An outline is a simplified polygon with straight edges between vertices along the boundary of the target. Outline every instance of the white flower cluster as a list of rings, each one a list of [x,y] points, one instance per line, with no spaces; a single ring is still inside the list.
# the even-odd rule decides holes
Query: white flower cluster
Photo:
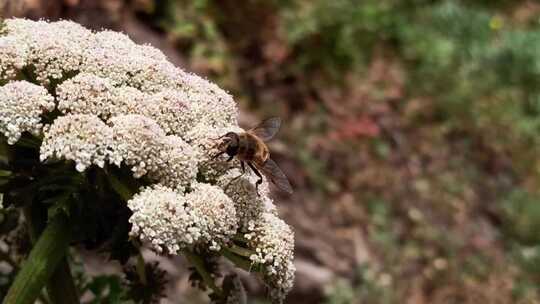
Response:
[[[251,221],[260,217],[265,212],[272,212],[274,207],[269,196],[269,185],[265,180],[259,187],[259,194],[254,186],[258,179],[255,175],[250,172],[245,172],[243,175],[241,170],[235,168],[220,176],[217,183],[234,202],[237,210],[237,215],[239,219],[242,230],[246,229]]]
[[[13,144],[19,139],[23,132],[27,131],[33,134],[39,134],[42,128],[41,115],[54,109],[55,105],[53,97],[49,94],[45,88],[26,81],[14,81],[0,87],[0,132],[6,136],[9,144]]]
[[[59,81],[73,73],[92,75],[93,80],[85,79],[81,82],[90,81],[89,86],[99,78],[106,79],[101,85],[109,84],[115,87],[127,86],[151,95],[155,93],[162,96],[170,96],[170,90],[176,90],[172,95],[178,94],[182,104],[193,106],[193,110],[179,112],[190,113],[197,123],[203,122],[210,126],[223,127],[236,124],[237,108],[231,96],[215,85],[198,76],[189,74],[171,64],[162,52],[148,45],[137,45],[124,34],[111,31],[105,31],[94,33],[75,23],[67,21],[51,22],[20,19],[7,19],[5,23],[5,36],[0,37],[0,72],[7,75],[5,79],[12,78],[25,67],[31,67],[37,81],[47,85],[54,81]],[[82,92],[92,87],[82,87]],[[120,102],[127,100],[120,98]],[[123,113],[138,114],[132,112]]]
[[[117,115],[128,114],[137,114],[144,115],[156,121],[167,134],[184,135],[203,117],[207,109],[196,105],[185,91],[174,89],[167,89],[153,94],[145,93],[133,87],[127,86],[115,87],[109,79],[86,73],[82,73],[62,83],[57,87],[58,103],[58,109],[64,113],[94,114],[106,120]]]
[[[66,21],[62,21],[51,23],[44,21],[33,21],[22,19],[9,19],[4,22],[6,22],[6,29],[8,36],[13,38],[17,41],[17,45],[22,48],[27,50],[23,59],[26,65],[30,65],[34,68],[37,81],[43,84],[48,84],[53,80],[58,80],[64,77],[65,73],[79,71],[84,63],[87,51],[92,44],[92,33],[88,30],[76,23]]]
[[[184,196],[178,192],[163,186],[155,186],[152,188],[148,188],[137,194],[128,202],[128,207],[133,211],[133,215],[129,220],[132,225],[131,235],[137,237],[142,241],[149,244],[156,252],[160,253],[165,252],[171,254],[176,254],[183,247],[193,244],[198,237],[188,229],[193,225],[192,217],[187,212],[185,208],[186,200]]]
[[[67,21],[54,22],[7,19],[0,33],[0,133],[6,137],[9,144],[16,144],[23,132],[28,132],[43,140],[40,149],[40,161],[68,160],[74,162],[77,170],[82,172],[91,166],[128,166],[136,178],[144,178],[145,187],[127,203],[131,211],[132,235],[149,244],[156,252],[174,254],[189,246],[198,246],[217,251],[228,244],[234,235],[243,234],[249,241],[250,249],[256,251],[251,260],[264,266],[267,280],[273,291],[274,298],[280,300],[291,287],[294,275],[293,254],[293,234],[289,227],[277,217],[266,182],[259,187],[260,197],[254,187],[257,177],[247,171],[242,177],[237,159],[230,162],[213,158],[218,152],[216,139],[228,132],[242,132],[237,123],[237,107],[231,96],[214,84],[198,76],[187,73],[171,64],[163,53],[149,45],[137,45],[123,34],[110,31],[92,32],[75,23]]]
[[[225,243],[231,236],[235,234],[238,228],[238,223],[236,215],[236,210],[233,201],[219,187],[204,183],[197,183],[192,185],[193,191],[186,195],[187,203],[186,207],[196,220],[196,225],[199,229],[200,238],[210,245],[209,249],[219,251],[220,245]]]
[[[149,172],[155,172],[160,169],[162,160],[160,156],[162,148],[163,139],[166,135],[155,121],[145,116],[133,114],[116,116],[111,119],[115,145],[115,153],[120,156],[125,163],[133,169],[134,177],[139,178]]]
[[[228,241],[236,232],[237,228],[234,205],[230,198],[226,196],[220,188],[207,184],[199,184],[188,195],[163,186],[156,186],[148,188],[137,194],[128,202],[128,207],[133,211],[133,215],[129,220],[133,224],[131,234],[138,237],[144,242],[148,243],[156,251],[160,253],[177,254],[180,249],[200,244],[209,245],[209,249],[218,251],[221,245]]]
[[[110,128],[96,116],[80,114],[58,117],[51,126],[47,126],[44,139],[40,151],[40,157],[42,161],[51,158],[62,158],[75,161],[77,171],[81,172],[91,165],[94,164],[102,168],[108,160],[112,159],[113,133],[111,128]]]
[[[256,252],[250,258],[253,262],[263,264],[266,272],[265,275],[267,284],[269,285],[272,298],[280,303],[293,286],[294,280],[295,267],[293,263],[294,255],[294,234],[291,229],[284,221],[280,219],[273,213],[264,213],[256,221],[252,221],[248,228],[249,232],[244,235],[249,241],[247,245]]]
[[[166,136],[162,129],[150,118],[134,114],[116,116],[111,119],[112,126],[108,125],[97,116],[90,114],[71,114],[59,117],[49,126],[45,128],[45,135],[40,152],[40,157],[42,161],[53,158],[71,160],[75,162],[77,170],[82,172],[92,164],[102,167],[107,163],[120,166],[122,162],[131,167],[134,177],[139,178],[146,175],[150,179],[164,185],[179,189],[188,186],[197,176],[198,152],[176,135]]]
[[[25,59],[27,56],[27,49],[23,46],[18,45],[18,41],[12,37],[0,37],[0,77],[3,79],[12,79],[16,77],[18,71],[24,67],[25,63]]]
[[[86,61],[82,69],[85,72],[108,78],[116,85],[127,85],[132,86],[147,92],[156,92],[166,88],[176,87],[181,81],[185,74],[174,67],[160,51],[150,46],[141,46],[136,44],[124,34],[112,31],[102,31],[93,35],[93,40],[87,51]]]

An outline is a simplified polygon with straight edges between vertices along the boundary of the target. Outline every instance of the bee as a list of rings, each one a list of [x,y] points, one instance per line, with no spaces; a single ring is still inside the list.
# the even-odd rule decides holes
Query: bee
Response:
[[[270,157],[270,152],[265,142],[273,138],[279,129],[282,120],[276,116],[265,120],[255,127],[246,131],[241,133],[229,132],[218,138],[222,140],[218,147],[219,153],[212,158],[214,159],[224,154],[228,155],[227,161],[231,161],[235,157],[240,161],[242,172],[245,173],[245,164],[247,164],[259,179],[256,183],[256,189],[258,194],[258,188],[263,180],[262,174],[281,190],[290,194],[293,192],[292,188],[286,176],[277,165]]]

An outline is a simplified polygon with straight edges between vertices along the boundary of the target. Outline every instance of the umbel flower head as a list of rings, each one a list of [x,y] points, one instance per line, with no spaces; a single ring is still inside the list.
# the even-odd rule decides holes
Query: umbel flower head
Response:
[[[159,254],[173,255],[188,252],[219,254],[225,252],[236,254],[251,264],[250,269],[259,269],[271,291],[272,298],[279,303],[291,288],[294,277],[293,253],[294,237],[290,227],[278,217],[265,181],[258,196],[254,186],[256,179],[251,173],[242,174],[236,161],[229,162],[211,157],[216,153],[214,139],[229,131],[242,132],[237,123],[237,107],[232,97],[213,83],[175,67],[162,52],[148,45],[137,45],[124,34],[110,31],[93,32],[75,23],[67,21],[54,22],[7,19],[0,33],[0,135],[0,139],[16,147],[24,136],[30,136],[39,142],[39,159],[44,165],[62,162],[72,164],[75,170],[84,174],[90,169],[103,170],[104,174],[122,170],[138,183],[135,193],[124,198],[132,214],[129,220],[131,227],[130,237],[138,240]],[[236,246],[244,248],[245,255],[228,250]]]

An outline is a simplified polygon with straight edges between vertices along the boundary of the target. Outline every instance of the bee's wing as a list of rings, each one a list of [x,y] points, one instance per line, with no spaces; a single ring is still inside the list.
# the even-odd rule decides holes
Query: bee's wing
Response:
[[[281,124],[281,119],[278,117],[273,117],[268,119],[267,119],[262,122],[257,126],[253,128],[249,131],[264,141],[267,141],[274,137],[274,136],[277,132],[278,131]]]
[[[286,176],[272,159],[268,158],[263,166],[257,166],[268,179],[273,183],[280,189],[292,195],[293,190]]]

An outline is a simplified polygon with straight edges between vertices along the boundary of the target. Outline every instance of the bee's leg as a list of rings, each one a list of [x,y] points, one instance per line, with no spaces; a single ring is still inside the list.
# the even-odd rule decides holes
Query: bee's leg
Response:
[[[235,157],[233,156],[229,156],[229,159],[228,157],[227,162],[229,162]]]
[[[215,143],[211,146],[211,149],[213,149],[219,146],[220,144],[219,140],[225,137],[225,135],[224,135],[222,136],[221,136],[217,138],[209,138],[210,142],[211,141]],[[204,145],[200,144],[198,145],[204,147],[205,147]]]
[[[213,160],[217,158],[225,153],[225,151],[221,151],[223,152],[220,152],[212,157],[211,159]]]
[[[245,162],[243,161],[241,161],[242,173],[235,177],[230,180],[225,187],[225,189],[227,189],[231,183],[243,176],[245,173]]]
[[[242,174],[240,176],[244,175],[246,171],[245,170],[245,163],[244,161],[240,161],[242,172]],[[235,165],[231,165],[229,169],[233,169],[237,167],[233,166]]]
[[[257,176],[259,178],[256,183],[256,190],[258,195],[260,196],[260,193],[258,192],[258,188],[261,183],[262,185],[263,179],[261,173],[250,163],[248,161],[248,165],[253,171]]]
[[[210,138],[210,140],[215,141],[221,139],[227,135],[223,135],[217,138]]]

